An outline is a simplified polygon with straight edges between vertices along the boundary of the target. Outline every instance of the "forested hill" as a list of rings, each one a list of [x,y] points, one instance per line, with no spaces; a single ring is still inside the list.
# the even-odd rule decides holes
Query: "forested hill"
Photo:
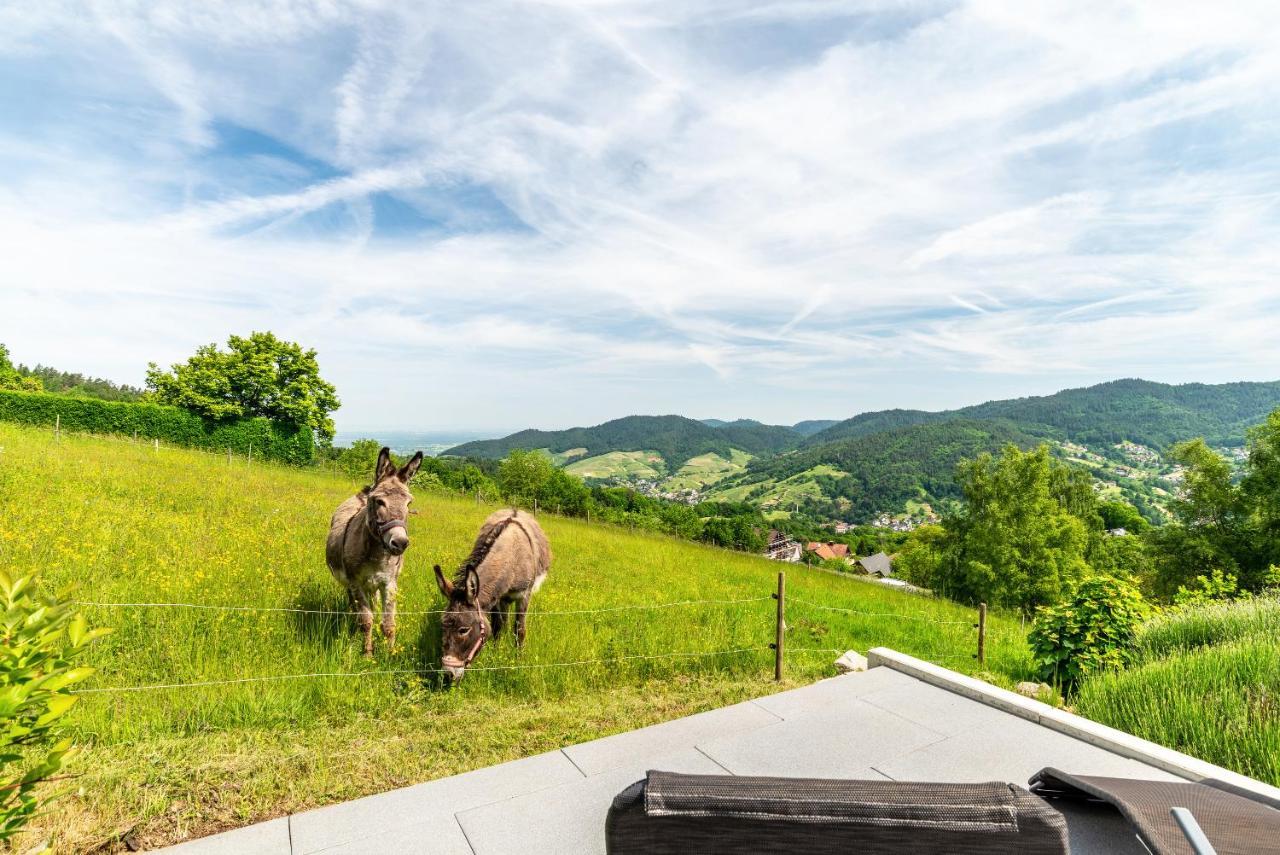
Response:
[[[813,446],[848,438],[867,436],[885,430],[958,419],[1004,419],[1035,436],[1065,439],[1088,444],[1109,444],[1126,440],[1161,449],[1182,440],[1203,436],[1212,445],[1228,446],[1241,445],[1247,428],[1262,421],[1269,412],[1280,406],[1280,381],[1262,383],[1194,384],[1172,385],[1128,378],[1085,388],[1065,390],[1052,395],[989,402],[952,411],[891,410],[861,414],[812,435],[805,444]]]
[[[717,485],[717,491],[743,485],[776,483],[824,465],[848,474],[815,476],[822,494],[830,499],[841,497],[853,505],[839,515],[861,520],[881,511],[899,508],[910,499],[935,499],[959,497],[954,474],[959,461],[1013,443],[1025,449],[1036,445],[1038,440],[1007,421],[957,419],[888,429],[864,436],[851,437],[766,460],[753,461],[745,472]]]
[[[554,454],[583,448],[587,457],[615,451],[653,451],[658,453],[673,471],[692,457],[713,452],[729,458],[731,449],[739,449],[754,455],[769,455],[796,447],[804,437],[787,427],[766,425],[746,420],[715,426],[680,416],[630,416],[591,427],[581,427],[558,431],[525,430],[500,439],[469,442],[445,451],[445,455],[502,458],[514,449],[547,449]]]

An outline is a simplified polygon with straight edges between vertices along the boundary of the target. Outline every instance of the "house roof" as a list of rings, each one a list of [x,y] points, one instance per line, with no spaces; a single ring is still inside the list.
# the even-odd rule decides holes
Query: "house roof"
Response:
[[[681,719],[446,778],[274,820],[169,849],[176,855],[246,852],[275,855],[431,852],[453,855],[604,853],[604,820],[614,795],[653,769],[694,773],[960,782],[1000,781],[1025,785],[1032,774],[1047,766],[1084,774],[1176,781],[1206,776],[1194,770],[1180,775],[1099,746],[1109,729],[889,650],[885,665]],[[1067,818],[1073,855],[1145,852],[1115,809],[1086,803],[1054,802]],[[1132,755],[1157,763],[1166,756],[1193,764],[1202,762],[1110,730],[1112,740],[1132,740]],[[1027,705],[1031,713],[1017,714],[1018,705]],[[1211,777],[1232,776],[1225,770],[1216,770]],[[930,671],[952,676],[940,682]]]
[[[830,542],[825,543],[817,542],[809,542],[806,546],[806,550],[815,554],[824,560],[838,558],[843,558],[849,556],[849,548],[846,544]]]
[[[893,574],[892,562],[889,556],[882,551],[871,556],[858,559],[859,564],[869,573],[876,574],[887,577]]]

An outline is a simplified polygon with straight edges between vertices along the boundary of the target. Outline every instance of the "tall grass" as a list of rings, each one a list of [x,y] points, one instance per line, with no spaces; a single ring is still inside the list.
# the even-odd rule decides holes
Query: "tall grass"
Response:
[[[1253,636],[1280,640],[1280,594],[1271,594],[1246,600],[1211,603],[1171,610],[1145,623],[1135,637],[1135,647],[1139,660],[1144,662],[1155,661],[1176,653],[1192,651],[1202,647],[1229,642]]]
[[[1280,785],[1280,649],[1274,637],[1252,636],[1177,653],[1135,669],[1093,676],[1083,684],[1076,699],[1077,710],[1084,716],[1276,785]]]
[[[399,647],[363,660],[346,615],[141,607],[85,607],[92,621],[116,629],[91,655],[97,689],[309,674],[359,674],[87,695],[74,712],[80,737],[98,749],[78,818],[55,819],[76,846],[98,833],[133,822],[159,843],[201,830],[470,768],[770,691],[776,563],[675,539],[544,515],[554,557],[548,581],[532,603],[527,649],[517,653],[508,636],[487,646],[475,665],[511,670],[474,670],[456,691],[444,691],[434,674],[409,673],[438,668],[438,615],[419,614],[443,607],[429,567],[435,562],[452,569],[466,556],[480,522],[494,508],[451,496],[418,495],[400,593]],[[176,603],[344,611],[347,602],[324,565],[323,548],[330,512],[360,485],[329,473],[258,464],[187,450],[159,449],[118,439],[63,435],[0,423],[0,560],[15,573],[38,571],[49,585],[77,582],[80,600],[110,603]],[[966,671],[974,670],[972,612],[957,605],[789,565],[788,676],[802,682],[831,674],[832,651],[885,645]],[[1022,678],[1030,669],[1025,639],[1016,622],[995,614],[988,623],[988,668],[1005,681]],[[689,600],[748,598],[759,601],[585,614],[552,614]],[[517,737],[491,720],[503,710],[530,726]],[[345,740],[355,740],[380,760],[375,769],[354,758]],[[249,752],[256,772],[252,787],[242,779]]]

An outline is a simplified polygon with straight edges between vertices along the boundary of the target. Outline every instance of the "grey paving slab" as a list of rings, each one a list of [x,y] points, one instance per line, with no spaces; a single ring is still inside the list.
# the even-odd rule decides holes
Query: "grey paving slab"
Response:
[[[999,729],[1008,718],[1008,714],[974,700],[911,678],[908,682],[869,694],[865,699],[867,703],[903,717],[946,735],[952,735],[981,728]]]
[[[622,767],[634,768],[638,758],[658,756],[694,746],[701,740],[723,735],[747,733],[779,722],[780,718],[750,701],[565,748],[564,752],[587,776]]]
[[[432,817],[428,820],[386,832],[381,832],[376,828],[363,829],[363,834],[356,839],[318,851],[324,855],[473,855],[473,851],[453,813],[445,812]]]
[[[353,801],[305,812],[292,817],[293,855],[309,855],[342,844],[357,842],[375,832],[388,833],[425,824],[435,824],[437,817],[529,792],[582,778],[581,773],[559,750]]]
[[[1061,812],[1067,821],[1071,855],[1151,855],[1149,851],[1117,809],[1109,805],[1057,800],[1052,805]]]
[[[892,688],[919,682],[913,678],[888,668],[877,668],[864,672],[857,672],[820,681],[811,685],[752,700],[753,703],[782,718],[787,719],[815,712],[823,712],[834,706],[851,703],[862,697]]]
[[[698,744],[698,748],[733,774],[805,777],[868,777],[869,770],[881,762],[945,738],[942,734],[856,699],[827,712],[808,714],[742,735],[711,739]]]
[[[158,850],[173,855],[291,855],[289,817],[263,822]]]
[[[874,764],[878,770],[896,780],[954,782],[1005,781],[1025,785],[1032,774],[1049,765],[1074,773],[1180,781],[1176,776],[1072,738],[1037,724],[1005,715],[997,726],[972,729]]]
[[[703,774],[724,774],[723,769],[692,748],[670,754],[648,757],[635,768],[617,769],[567,784],[460,813],[458,818],[476,855],[509,855],[513,853],[572,853],[576,855],[605,855],[604,825],[608,809],[616,793],[643,777],[647,769]]]

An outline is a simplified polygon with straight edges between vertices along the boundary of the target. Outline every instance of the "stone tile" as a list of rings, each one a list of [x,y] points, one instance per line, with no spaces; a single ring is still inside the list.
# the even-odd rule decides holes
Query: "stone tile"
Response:
[[[778,718],[750,701],[731,706],[565,748],[564,753],[588,776],[619,768],[639,769],[641,773],[647,770],[644,758],[662,755],[693,747],[698,741],[722,735],[748,732],[780,722]]]
[[[860,698],[891,688],[919,682],[914,678],[885,667],[860,672],[831,678],[803,687],[756,699],[751,702],[781,718],[788,719],[809,713],[826,711],[836,706],[851,704]]]
[[[644,770],[616,769],[570,783],[459,813],[458,819],[476,855],[509,855],[513,853],[572,853],[576,855],[605,855],[604,833],[606,816],[613,799],[621,790],[641,779],[649,769],[702,774],[724,774],[723,770],[698,751],[687,749],[663,756],[653,756],[642,763]]]
[[[433,821],[433,817],[449,814],[574,780],[580,780],[583,776],[561,752],[555,751],[328,807],[292,816],[293,855],[304,855],[365,838],[372,829],[386,833]]]
[[[384,833],[372,828],[364,829],[366,835],[353,840],[320,850],[321,855],[473,855],[473,851],[454,815],[446,812],[415,824]]]
[[[289,817],[272,820],[217,834],[158,850],[173,855],[291,855]]]
[[[876,692],[866,697],[866,702],[946,735],[951,735],[982,728],[999,729],[1009,718],[1008,714],[956,693],[913,679],[908,683]]]
[[[1043,767],[1050,766],[1074,773],[1165,780],[1181,780],[1175,776],[1133,760],[1112,753],[1027,721],[1006,716],[995,726],[970,730],[876,764],[876,768],[895,780],[957,782],[1003,781],[1026,786],[1028,779]]]
[[[1133,829],[1116,808],[1105,804],[1078,802],[1067,800],[1053,800],[1051,806],[1061,812],[1067,821],[1070,851],[1071,855],[1150,855],[1149,851],[1136,835]]]
[[[840,778],[877,777],[869,767],[942,739],[943,735],[860,700],[854,700],[825,713],[811,713],[742,735],[718,738],[699,743],[698,748],[733,774]]]

